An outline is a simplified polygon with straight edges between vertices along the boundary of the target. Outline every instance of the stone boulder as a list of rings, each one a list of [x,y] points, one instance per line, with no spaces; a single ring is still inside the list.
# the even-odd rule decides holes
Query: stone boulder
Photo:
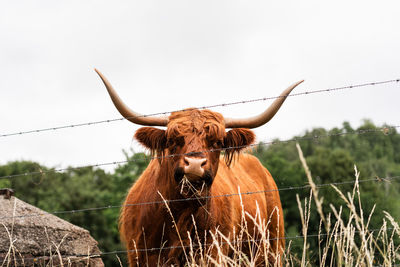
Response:
[[[0,266],[104,266],[100,256],[100,251],[97,246],[97,242],[90,236],[89,231],[74,225],[51,214],[37,208],[14,197],[9,194],[0,194]]]

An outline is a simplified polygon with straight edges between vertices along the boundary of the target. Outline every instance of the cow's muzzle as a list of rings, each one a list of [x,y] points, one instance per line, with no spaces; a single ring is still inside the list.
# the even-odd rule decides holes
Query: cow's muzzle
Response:
[[[202,177],[204,174],[204,167],[207,163],[207,159],[205,158],[200,158],[184,157],[184,169],[185,175],[192,176]]]

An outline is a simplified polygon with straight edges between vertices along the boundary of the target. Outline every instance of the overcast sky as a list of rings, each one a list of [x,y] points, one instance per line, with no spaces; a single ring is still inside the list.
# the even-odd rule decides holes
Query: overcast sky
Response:
[[[306,79],[294,92],[301,92],[354,84],[400,78],[400,1],[218,1],[99,1],[39,1],[1,1],[0,6],[0,135],[16,132],[120,117],[109,98],[101,81],[93,70],[96,66],[110,80],[120,95],[131,108],[144,114],[279,95],[281,91],[294,82]],[[303,133],[313,127],[340,127],[343,121],[348,121],[356,128],[367,117],[377,124],[400,125],[399,113],[400,83],[389,84],[289,98],[273,120],[266,125],[255,130],[259,141],[268,141],[274,138],[286,139]],[[15,160],[32,160],[54,167],[78,166],[126,159],[121,150],[143,151],[131,138],[139,127],[126,120],[96,125],[0,138],[0,164]],[[216,108],[218,112],[230,117],[252,116],[264,110],[271,102],[270,101]]]

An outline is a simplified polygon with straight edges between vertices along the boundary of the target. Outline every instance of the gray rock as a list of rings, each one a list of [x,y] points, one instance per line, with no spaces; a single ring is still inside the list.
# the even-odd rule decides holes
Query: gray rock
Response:
[[[89,231],[85,230],[57,217],[20,200],[12,196],[8,199],[0,195],[0,266],[104,266],[100,256],[100,251],[97,246],[97,242],[90,236]]]

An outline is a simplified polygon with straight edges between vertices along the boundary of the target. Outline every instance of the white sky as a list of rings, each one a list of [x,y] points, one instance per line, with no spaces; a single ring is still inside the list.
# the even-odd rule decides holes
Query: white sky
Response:
[[[360,83],[400,78],[400,30],[399,1],[264,1],[147,1],[1,1],[0,6],[0,134],[120,117],[93,68],[99,68],[112,83],[126,103],[133,109],[144,114],[278,95],[289,85],[301,79],[307,80],[295,92],[321,89]],[[271,122],[255,131],[259,141],[268,141],[274,138],[286,139],[315,127],[340,127],[343,121],[348,121],[357,128],[365,117],[380,125],[385,122],[394,125],[400,125],[399,113],[400,83],[391,84],[289,98]],[[79,166],[120,160],[124,160],[122,149],[142,151],[131,138],[138,127],[127,120],[93,126],[0,138],[0,164],[15,160],[32,160],[54,167]],[[271,102],[252,103],[214,109],[230,117],[252,116],[264,110]]]

